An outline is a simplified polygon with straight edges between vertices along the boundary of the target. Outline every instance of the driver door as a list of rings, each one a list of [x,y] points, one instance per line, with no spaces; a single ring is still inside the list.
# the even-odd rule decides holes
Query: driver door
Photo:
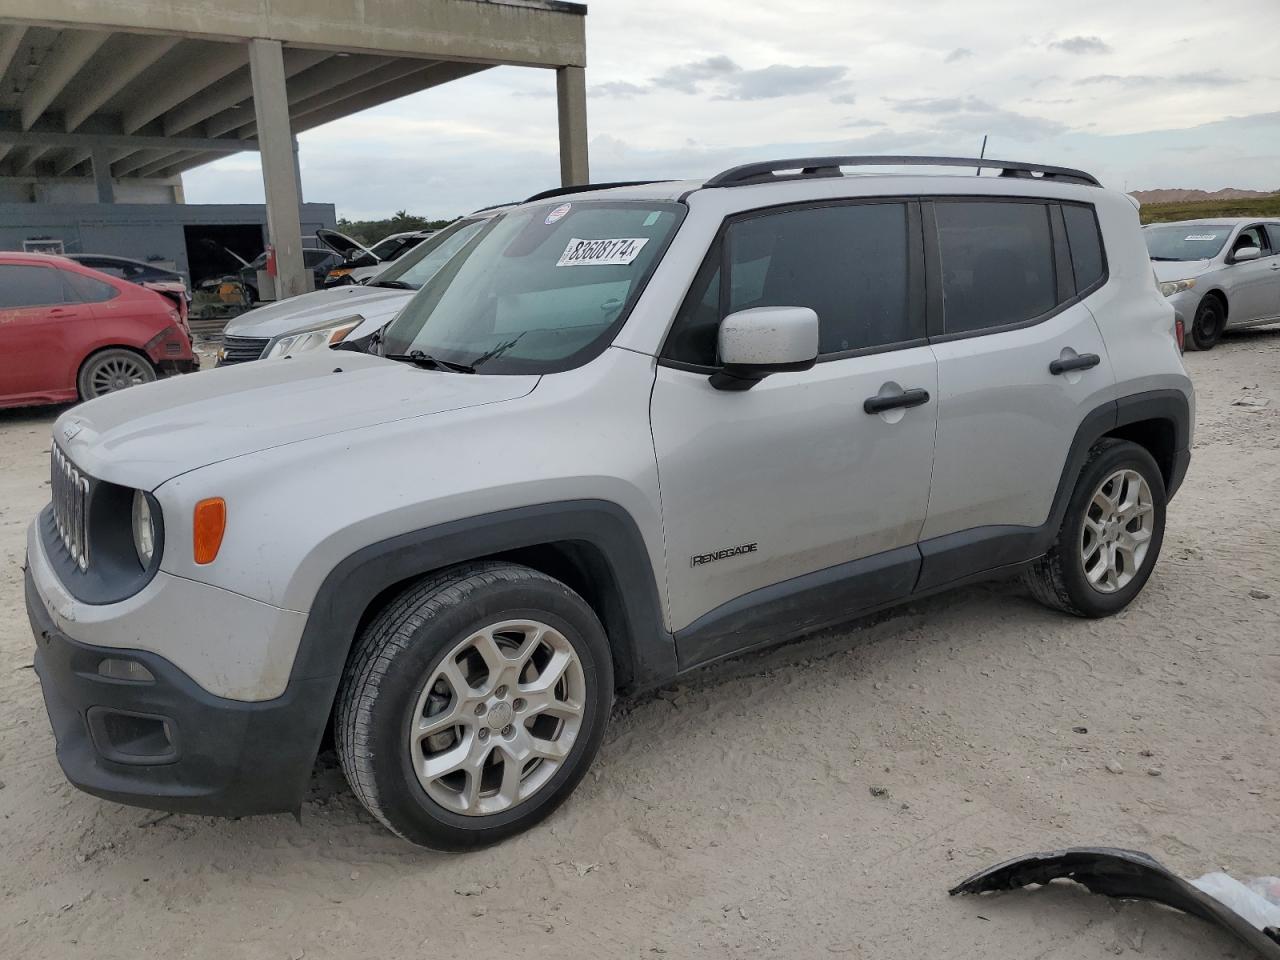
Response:
[[[673,326],[659,364],[651,402],[651,421],[659,474],[667,556],[669,604],[681,667],[689,666],[847,618],[856,611],[909,594],[919,568],[918,540],[928,502],[937,412],[937,364],[924,339],[922,270],[916,204],[897,201],[800,207],[742,215],[731,221],[710,253]],[[808,371],[773,374],[748,390],[720,391],[710,384],[719,321],[729,313],[756,306],[802,306],[814,308],[820,320],[820,361]],[[915,389],[928,393],[920,405],[868,413],[865,400]]]
[[[1246,324],[1276,315],[1280,310],[1277,304],[1277,278],[1280,274],[1276,268],[1280,263],[1280,252],[1271,248],[1267,235],[1259,223],[1243,228],[1233,242],[1227,273],[1230,278],[1228,325]],[[1234,261],[1235,251],[1248,246],[1257,246],[1261,254],[1255,261]]]

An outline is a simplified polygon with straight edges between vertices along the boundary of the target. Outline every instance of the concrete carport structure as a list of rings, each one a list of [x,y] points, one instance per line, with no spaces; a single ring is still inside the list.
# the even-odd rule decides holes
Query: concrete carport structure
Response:
[[[585,5],[555,0],[5,0],[0,9],[0,172],[94,177],[100,202],[113,202],[113,177],[167,178],[230,153],[254,149],[261,154],[269,237],[275,249],[280,297],[305,291],[307,280],[301,252],[296,134],[362,110],[505,63],[556,70],[562,183],[572,185],[588,180],[585,90]]]

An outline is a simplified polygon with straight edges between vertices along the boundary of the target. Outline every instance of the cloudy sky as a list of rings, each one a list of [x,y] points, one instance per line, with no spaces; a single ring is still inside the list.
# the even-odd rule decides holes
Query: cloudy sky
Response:
[[[1280,0],[1212,4],[1194,0],[798,0],[770,4],[740,0],[591,0],[587,22],[591,177],[600,180],[705,176],[744,160],[816,153],[913,153],[977,155],[983,134],[989,134],[988,156],[1081,166],[1111,186],[1133,190],[1159,187],[1280,189]],[[534,69],[497,68],[304,133],[298,138],[305,199],[334,202],[340,215],[354,219],[387,216],[399,209],[441,218],[525,196],[558,183],[554,73]],[[256,155],[244,153],[191,172],[185,178],[188,202],[261,202],[262,188]]]

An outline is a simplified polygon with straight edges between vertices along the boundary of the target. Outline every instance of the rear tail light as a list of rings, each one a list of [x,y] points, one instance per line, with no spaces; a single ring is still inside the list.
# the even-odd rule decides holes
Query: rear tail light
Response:
[[[1185,327],[1182,319],[1175,319],[1174,333],[1179,351],[1183,353],[1184,347]]]

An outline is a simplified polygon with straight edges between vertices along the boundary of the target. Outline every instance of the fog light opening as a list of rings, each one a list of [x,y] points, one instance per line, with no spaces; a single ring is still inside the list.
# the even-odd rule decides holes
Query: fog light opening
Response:
[[[153,683],[155,678],[151,671],[142,664],[133,660],[121,658],[106,658],[99,662],[97,673],[102,677],[114,680],[142,683]]]

